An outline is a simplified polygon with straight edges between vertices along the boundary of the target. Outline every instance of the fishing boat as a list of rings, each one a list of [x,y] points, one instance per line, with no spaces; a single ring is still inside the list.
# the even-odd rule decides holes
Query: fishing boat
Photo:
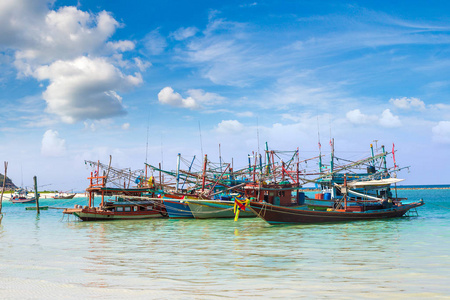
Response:
[[[187,200],[189,199],[185,196],[180,196],[166,194],[162,196],[162,200],[168,215],[171,218],[177,219],[194,218],[194,217],[189,206]]]
[[[196,219],[224,218],[235,218],[235,210],[234,212],[235,200],[188,200],[187,202],[191,212]],[[239,217],[257,217],[251,210],[241,211]]]
[[[28,192],[25,190],[19,190],[17,193],[11,196],[10,201],[13,203],[35,203],[36,201],[36,199],[37,198],[28,196]]]
[[[89,178],[90,182],[89,186],[86,190],[89,194],[87,206],[76,205],[72,208],[65,209],[63,213],[69,215],[74,215],[83,221],[127,220],[133,220],[159,218],[167,217],[167,213],[161,199],[156,197],[155,192],[146,187],[122,187],[124,188],[106,186],[108,175],[100,176],[100,164],[96,164],[97,170],[91,173]],[[101,195],[101,201],[99,205],[95,207],[95,195]],[[120,170],[116,170],[117,174],[110,174],[111,177],[125,173]],[[113,197],[106,200],[105,197]]]
[[[73,199],[76,194],[76,193],[67,194],[61,193],[57,194],[52,198],[57,199]]]
[[[408,204],[396,203],[391,206],[387,205],[377,209],[367,209],[361,205],[352,205],[346,206],[342,209],[334,209],[330,208],[325,211],[312,209],[305,205],[291,207],[271,204],[266,202],[258,202],[250,201],[248,206],[256,215],[272,225],[277,224],[319,223],[332,222],[352,221],[357,220],[369,220],[389,218],[400,217],[404,215],[410,210],[418,207],[424,205],[423,199]]]
[[[327,172],[322,172],[322,167],[320,162],[320,175],[314,182],[322,187],[322,192],[316,195],[313,203],[309,197],[301,201],[301,197],[294,198],[286,194],[282,194],[278,197],[269,197],[262,200],[258,198],[250,198],[238,204],[246,209],[247,207],[264,220],[270,224],[285,224],[337,222],[359,220],[368,220],[401,217],[411,211],[417,212],[416,208],[425,204],[422,199],[414,202],[406,203],[407,199],[397,197],[396,184],[402,180],[395,177],[400,168],[396,164],[393,148],[394,169],[387,169],[386,158],[388,154],[382,145],[382,153],[374,155],[372,146],[372,156],[355,162],[351,162],[338,167],[334,166],[334,140],[332,146],[331,162]],[[354,172],[362,166],[367,167],[367,173]],[[395,185],[394,194],[391,185]]]
[[[93,221],[116,220],[125,220],[148,219],[165,217],[166,215],[162,210],[158,208],[154,201],[150,200],[145,200],[135,201],[131,199],[122,199],[118,201],[108,201],[99,207],[82,207],[69,210],[74,215],[83,221]]]

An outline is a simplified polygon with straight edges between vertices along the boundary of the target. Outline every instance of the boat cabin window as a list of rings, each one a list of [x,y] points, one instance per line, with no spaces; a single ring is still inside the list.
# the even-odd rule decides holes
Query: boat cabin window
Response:
[[[116,208],[117,213],[118,212],[122,212],[123,211],[123,207],[119,206]]]
[[[138,206],[134,206],[134,211],[138,211]]]
[[[130,212],[131,211],[131,207],[130,206],[126,206],[125,208],[124,206],[124,211],[126,212]]]
[[[151,206],[147,206],[147,210],[152,210],[154,208]]]

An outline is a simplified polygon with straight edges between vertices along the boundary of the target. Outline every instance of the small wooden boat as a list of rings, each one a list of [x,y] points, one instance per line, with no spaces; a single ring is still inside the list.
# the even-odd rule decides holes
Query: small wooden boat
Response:
[[[75,215],[83,221],[93,221],[116,220],[126,220],[147,219],[167,217],[167,214],[158,203],[151,200],[134,201],[122,199],[122,201],[106,202],[103,206],[97,207],[78,207],[64,210],[63,213]]]
[[[61,193],[56,195],[52,198],[57,199],[73,199],[76,194],[75,193],[69,194],[65,194],[65,195]]]
[[[31,197],[27,196],[27,193],[18,193],[20,194],[13,195],[10,200],[13,203],[35,203],[36,201],[35,197]]]

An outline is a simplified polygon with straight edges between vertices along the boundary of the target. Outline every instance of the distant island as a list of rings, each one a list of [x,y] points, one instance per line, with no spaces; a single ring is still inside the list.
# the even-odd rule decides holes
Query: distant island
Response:
[[[13,190],[17,189],[17,187],[12,181],[9,177],[6,177],[5,188],[5,190]],[[0,191],[1,189],[3,184],[4,176],[3,174],[0,174]]]

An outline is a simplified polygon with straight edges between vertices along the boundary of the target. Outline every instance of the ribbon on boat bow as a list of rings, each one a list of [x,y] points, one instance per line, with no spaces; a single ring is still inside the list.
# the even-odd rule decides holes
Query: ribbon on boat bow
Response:
[[[249,205],[250,201],[249,199],[242,199],[242,200],[236,197],[234,199],[234,205],[235,221],[237,221],[239,216],[239,212],[242,210],[245,211],[247,206]]]

